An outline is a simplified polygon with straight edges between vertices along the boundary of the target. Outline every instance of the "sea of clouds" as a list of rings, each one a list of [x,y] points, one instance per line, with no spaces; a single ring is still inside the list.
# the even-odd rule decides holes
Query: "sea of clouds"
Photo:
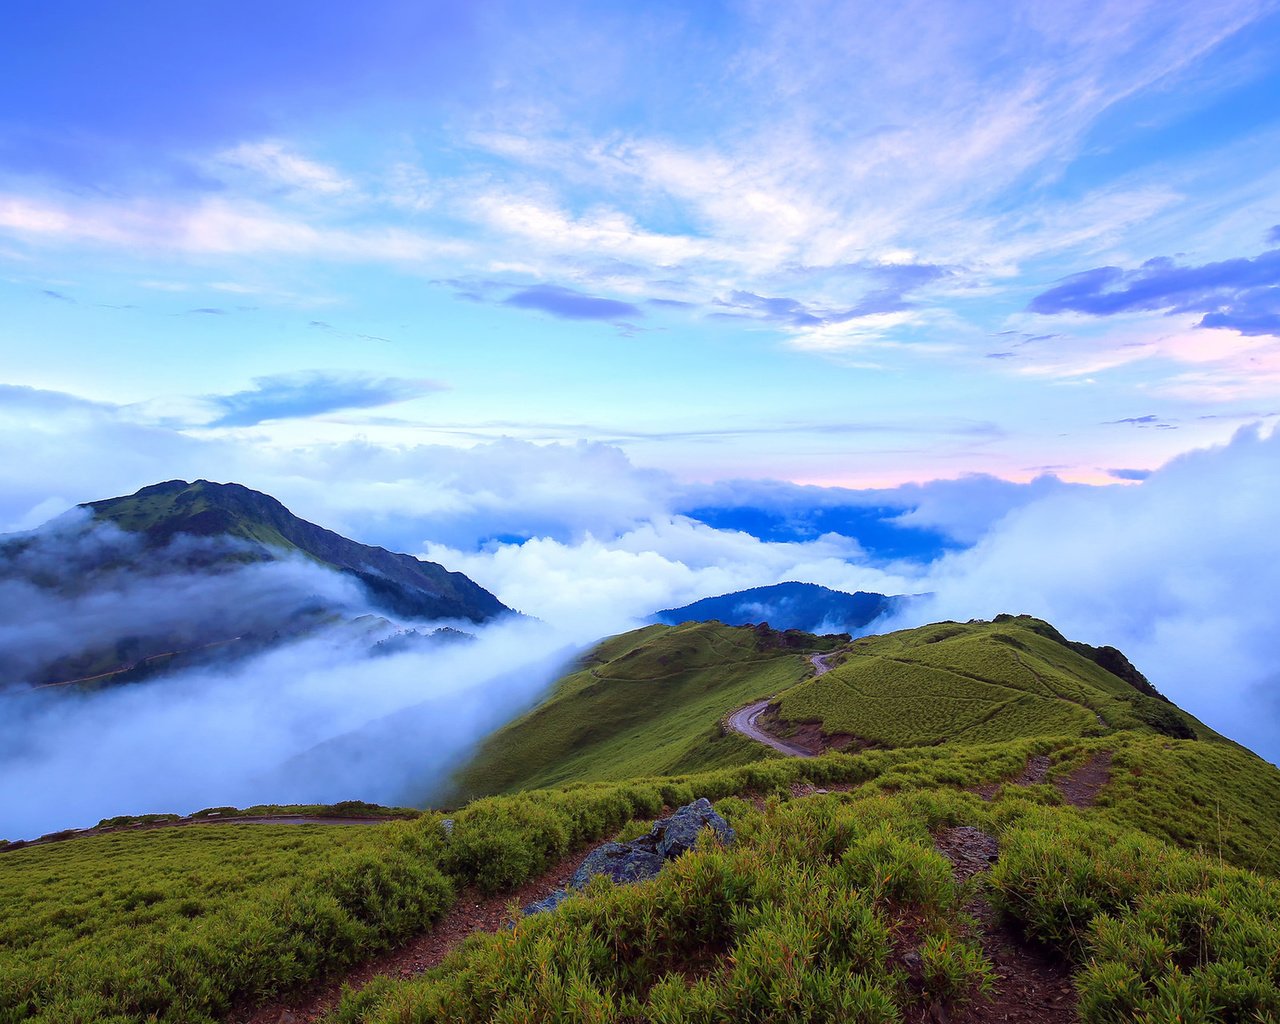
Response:
[[[1249,427],[1224,444],[1183,454],[1140,482],[1101,487],[1067,485],[1048,477],[1023,485],[976,476],[869,493],[756,480],[691,486],[632,464],[619,449],[604,444],[544,445],[505,440],[464,449],[436,446],[384,447],[355,443],[284,452],[223,438],[202,440],[124,421],[116,413],[62,396],[28,393],[18,398],[40,406],[41,435],[27,438],[23,460],[12,432],[0,432],[0,522],[27,529],[75,502],[125,493],[165,478],[233,480],[274,494],[299,515],[360,540],[414,553],[463,572],[536,621],[485,628],[476,644],[369,659],[362,648],[317,637],[233,666],[61,701],[42,694],[6,703],[0,723],[0,836],[90,823],[105,815],[263,801],[363,799],[394,802],[431,791],[483,734],[535,700],[573,651],[656,611],[712,595],[796,579],[838,589],[932,595],[910,605],[891,626],[1023,612],[1044,617],[1071,638],[1120,647],[1168,696],[1209,724],[1274,761],[1280,754],[1280,631],[1274,627],[1280,600],[1280,436]],[[905,524],[938,530],[958,547],[930,560],[878,558],[854,537],[833,533],[778,541],[705,525],[682,512],[711,505],[765,508],[790,514],[826,503],[886,507]],[[19,613],[9,634],[41,643],[39,624]],[[74,628],[86,609],[70,606],[40,614]],[[105,442],[129,454],[115,465],[93,456]]]

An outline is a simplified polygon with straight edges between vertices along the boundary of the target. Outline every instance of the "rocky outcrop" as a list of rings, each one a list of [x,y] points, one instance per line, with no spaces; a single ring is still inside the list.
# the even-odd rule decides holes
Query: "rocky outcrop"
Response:
[[[603,875],[609,878],[616,884],[628,884],[652,878],[663,868],[664,860],[658,853],[646,848],[648,844],[639,842],[623,844],[609,841],[591,852],[572,876],[569,885],[576,890],[582,890],[594,875]]]
[[[669,817],[657,821],[647,835],[626,843],[608,842],[590,852],[571,878],[567,889],[558,890],[542,900],[525,907],[523,912],[526,916],[555,909],[573,891],[583,890],[595,875],[604,875],[616,884],[629,884],[655,877],[668,860],[672,860],[697,847],[704,828],[710,827],[721,845],[732,845],[737,838],[734,831],[706,798],[701,798],[680,808]]]
[[[732,845],[736,838],[734,831],[706,798],[699,799],[681,808],[670,817],[656,822],[647,838],[655,841],[657,853],[664,859],[673,859],[694,848],[704,827],[711,826],[722,845]]]

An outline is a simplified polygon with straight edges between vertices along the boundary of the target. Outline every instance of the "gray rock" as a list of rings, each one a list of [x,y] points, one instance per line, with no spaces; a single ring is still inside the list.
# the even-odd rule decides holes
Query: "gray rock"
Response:
[[[609,842],[591,852],[574,874],[569,883],[571,888],[580,890],[596,875],[604,875],[617,884],[627,884],[645,880],[656,876],[663,867],[664,859],[655,853],[633,845]]]
[[[736,840],[736,833],[716,811],[706,798],[702,798],[680,808],[672,816],[656,823],[649,835],[656,840],[656,852],[665,859],[673,859],[696,847],[702,829],[709,825],[721,843],[731,846]]]
[[[648,834],[627,843],[608,842],[593,850],[584,860],[570,880],[569,890],[582,890],[595,875],[604,875],[617,884],[629,884],[655,877],[662,869],[666,860],[673,859],[696,847],[703,828],[710,826],[722,844],[731,845],[737,840],[734,831],[704,797],[679,809],[671,816],[656,822]],[[558,890],[547,897],[524,908],[525,916],[555,909],[570,893],[566,890]]]
[[[570,895],[566,890],[560,889],[541,900],[533,903],[523,908],[522,915],[527,916],[538,913],[552,911]]]

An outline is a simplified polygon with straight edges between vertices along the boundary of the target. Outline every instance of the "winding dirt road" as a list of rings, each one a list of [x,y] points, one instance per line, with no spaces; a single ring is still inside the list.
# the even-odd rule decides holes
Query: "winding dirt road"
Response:
[[[759,717],[767,710],[773,698],[766,698],[732,713],[726,720],[726,727],[789,756],[810,758],[816,756],[813,752],[787,742],[764,731],[758,724]],[[813,654],[809,659],[815,670],[815,676],[821,676],[832,668],[828,661],[832,654]]]

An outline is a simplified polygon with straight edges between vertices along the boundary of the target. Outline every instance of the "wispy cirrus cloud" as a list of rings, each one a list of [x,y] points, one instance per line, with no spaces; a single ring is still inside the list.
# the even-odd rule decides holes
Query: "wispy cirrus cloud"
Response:
[[[335,168],[307,158],[292,150],[285,142],[278,140],[265,140],[257,142],[245,142],[217,154],[212,163],[214,170],[230,169],[253,175],[270,186],[294,192],[325,197],[334,197],[354,190],[354,183]]]
[[[274,420],[307,417],[343,410],[380,407],[413,399],[445,389],[445,385],[433,381],[370,377],[315,371],[255,378],[252,388],[226,395],[208,396],[203,400],[216,414],[204,425],[211,427],[247,427]]]
[[[98,246],[127,249],[132,254],[155,256],[176,253],[233,257],[272,254],[348,262],[419,263],[461,253],[468,246],[455,239],[436,237],[388,224],[364,223],[355,225],[329,222],[310,215],[243,198],[103,199],[29,197],[0,193],[0,230],[37,244]]]

